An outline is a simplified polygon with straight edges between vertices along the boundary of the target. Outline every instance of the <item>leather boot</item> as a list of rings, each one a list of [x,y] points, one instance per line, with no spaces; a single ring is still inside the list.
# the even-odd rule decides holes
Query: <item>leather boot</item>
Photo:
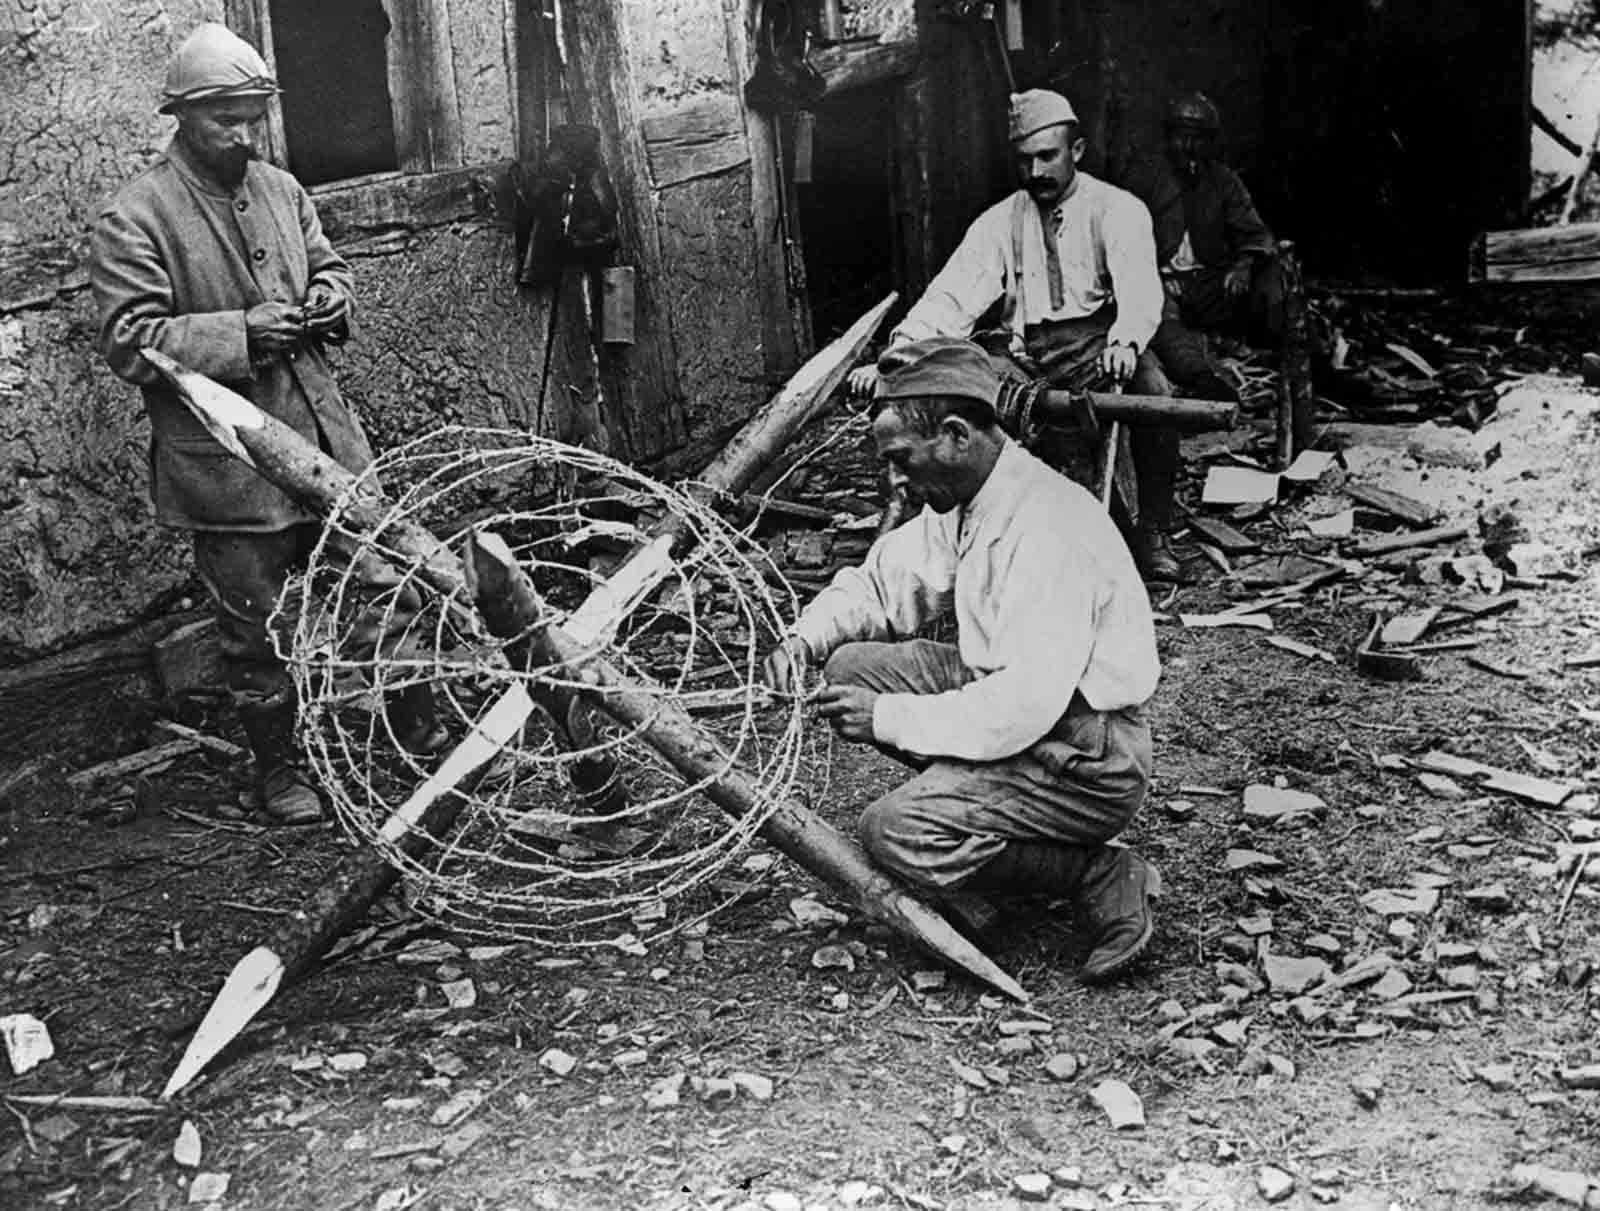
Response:
[[[396,741],[410,754],[420,757],[433,756],[448,744],[449,734],[437,717],[437,705],[432,686],[425,682],[418,682],[387,694],[385,701],[385,714]]]
[[[1100,846],[1086,851],[1088,859],[1074,898],[1075,906],[1088,930],[1092,949],[1079,974],[1084,983],[1103,983],[1128,968],[1144,950],[1152,934],[1154,922],[1149,900],[1161,892],[1161,877],[1157,867],[1122,847]]]
[[[1147,581],[1169,581],[1176,582],[1182,580],[1182,568],[1172,548],[1169,536],[1162,530],[1151,528],[1141,529],[1139,544],[1139,562],[1141,572]]]
[[[1049,895],[1059,897],[1075,897],[1087,863],[1088,851],[1080,846],[1042,842],[1011,841],[1003,850],[971,876],[961,887],[962,892],[987,892],[1005,895]]]
[[[318,823],[324,815],[321,799],[299,759],[293,735],[296,707],[292,693],[269,699],[243,698],[235,703],[253,755],[255,770],[254,806],[272,823],[287,825]]]

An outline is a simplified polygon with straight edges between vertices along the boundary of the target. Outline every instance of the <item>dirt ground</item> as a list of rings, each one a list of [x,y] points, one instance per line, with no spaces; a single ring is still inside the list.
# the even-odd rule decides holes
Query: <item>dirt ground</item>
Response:
[[[48,1022],[56,1058],[0,1087],[0,1206],[86,1208],[708,1208],[1258,1207],[1461,1208],[1564,1205],[1511,1179],[1519,1163],[1600,1175],[1599,1084],[1600,981],[1596,886],[1559,865],[1567,846],[1598,835],[1600,669],[1566,665],[1600,650],[1599,396],[1549,377],[1513,386],[1487,428],[1501,455],[1486,471],[1427,466],[1405,454],[1412,427],[1337,425],[1327,436],[1348,464],[1238,527],[1262,545],[1224,576],[1187,541],[1182,547],[1200,583],[1155,595],[1165,676],[1154,707],[1159,783],[1127,840],[1160,864],[1168,887],[1150,956],[1131,978],[1102,991],[1075,984],[1076,941],[1065,905],[1021,905],[995,956],[1033,995],[1023,1008],[943,971],[855,913],[842,924],[797,920],[796,897],[846,907],[804,872],[757,846],[746,865],[752,891],[704,933],[643,955],[485,948],[436,936],[388,900],[356,946],[270,1006],[238,1050],[160,1113],[112,1113],[19,1102],[22,1094],[156,1095],[223,974],[311,891],[345,844],[334,830],[266,831],[212,816],[240,776],[226,759],[190,758],[136,788],[132,801],[72,791],[57,768],[7,796],[0,875],[0,1014],[29,1012]],[[1346,476],[1414,495],[1473,527],[1467,540],[1358,561],[1303,523],[1347,509]],[[1428,635],[1477,645],[1419,655],[1420,680],[1389,682],[1359,673],[1353,655],[1372,618],[1481,597],[1494,588],[1516,605]],[[1180,618],[1259,598],[1275,555],[1341,559],[1345,575],[1271,611],[1274,631],[1332,659],[1273,647],[1262,629],[1186,627]],[[1440,557],[1479,552],[1478,509],[1503,504],[1556,554],[1511,583],[1455,584]],[[1424,782],[1414,760],[1435,749],[1576,786],[1561,808],[1543,807],[1460,779]],[[834,745],[827,814],[841,824],[903,772],[875,753]],[[1314,794],[1309,810],[1276,821],[1243,812],[1247,786]],[[1115,1129],[1096,1095],[1122,1081],[1141,1099],[1144,1126]],[[1190,441],[1193,489],[1222,442]],[[173,1158],[186,1122],[199,1136],[198,1166]],[[470,978],[477,1002],[451,1009],[443,988]],[[198,708],[183,721],[224,730]]]

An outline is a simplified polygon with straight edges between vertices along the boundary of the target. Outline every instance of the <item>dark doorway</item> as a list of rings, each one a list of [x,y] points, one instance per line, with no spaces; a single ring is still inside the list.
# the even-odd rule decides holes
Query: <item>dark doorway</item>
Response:
[[[398,164],[389,92],[386,41],[391,25],[380,0],[271,0],[272,34],[290,169],[303,184],[311,185],[397,169]]]
[[[816,110],[812,155],[812,183],[797,185],[807,278],[816,344],[821,345],[836,336],[893,288],[896,232],[892,212],[891,152],[896,108],[894,90],[890,86],[853,90],[823,101]]]

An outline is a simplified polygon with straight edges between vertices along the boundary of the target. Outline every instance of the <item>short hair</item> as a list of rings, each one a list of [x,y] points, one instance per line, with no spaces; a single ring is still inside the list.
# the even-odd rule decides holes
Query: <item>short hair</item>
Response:
[[[976,428],[987,431],[998,427],[999,423],[995,409],[989,403],[966,396],[936,395],[932,396],[912,396],[874,400],[870,409],[870,417],[875,420],[883,411],[892,410],[914,432],[923,437],[932,437],[937,434],[940,424],[947,418],[953,416],[961,418]]]

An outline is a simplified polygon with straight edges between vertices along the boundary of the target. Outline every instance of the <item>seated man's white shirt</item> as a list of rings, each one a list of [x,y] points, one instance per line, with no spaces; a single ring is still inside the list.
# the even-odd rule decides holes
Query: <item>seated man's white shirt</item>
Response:
[[[1158,269],[1150,214],[1142,201],[1129,193],[1080,171],[1061,206],[1062,218],[1056,236],[1063,289],[1062,306],[1052,308],[1046,265],[1044,220],[1037,205],[1025,194],[1021,273],[1023,306],[1010,315],[1013,352],[1021,352],[1024,326],[1045,322],[1088,318],[1115,299],[1118,315],[1107,336],[1108,343],[1122,343],[1144,351],[1160,323],[1164,296]],[[893,333],[891,343],[941,336],[970,337],[980,317],[1000,298],[1012,296],[1018,270],[1013,253],[1012,226],[1017,193],[986,210],[969,228],[960,245]]]
[[[955,614],[961,660],[977,679],[957,690],[932,695],[882,694],[876,699],[872,729],[878,742],[924,756],[992,762],[1028,749],[1054,727],[1077,691],[1092,708],[1105,711],[1140,705],[1154,693],[1160,670],[1147,594],[1123,538],[1093,496],[1008,440],[986,482],[969,506],[942,515],[928,509],[874,543],[861,567],[841,570],[804,612],[794,628],[819,663],[846,641],[911,639],[922,625],[949,608]]]

